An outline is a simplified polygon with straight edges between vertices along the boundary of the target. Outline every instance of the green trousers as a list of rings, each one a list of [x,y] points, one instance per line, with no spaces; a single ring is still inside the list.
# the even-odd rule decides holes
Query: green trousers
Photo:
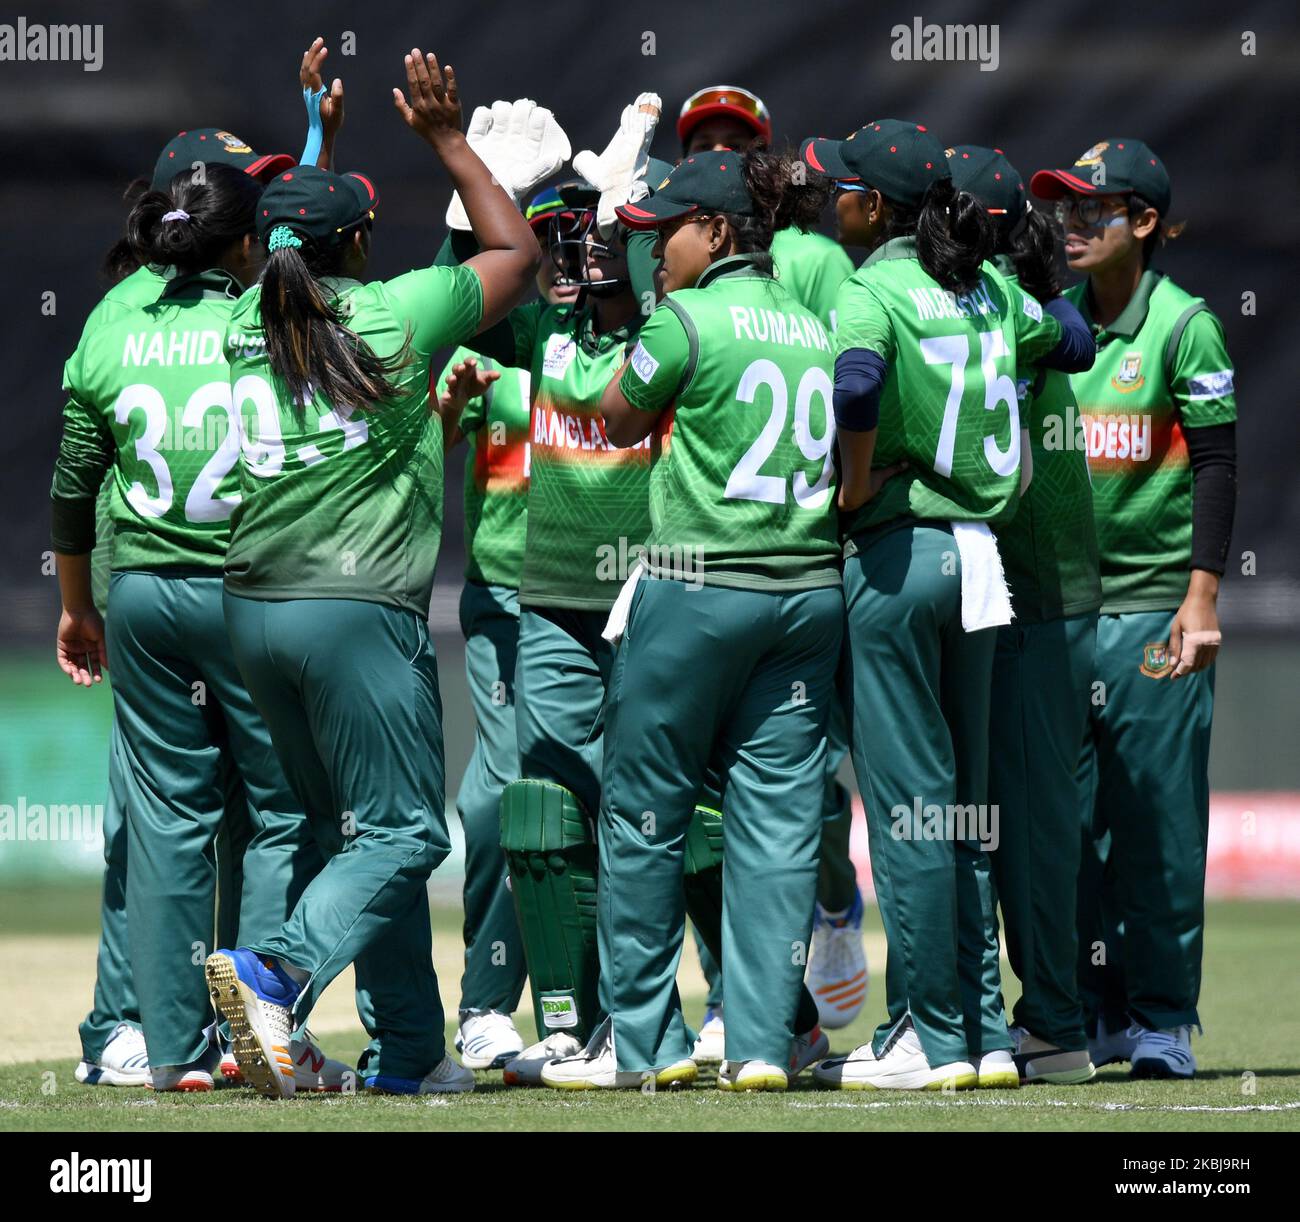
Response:
[[[204,1050],[212,1014],[202,964],[218,936],[233,936],[238,923],[265,931],[281,905],[281,847],[301,818],[263,724],[238,672],[225,629],[219,574],[116,572],[111,578],[107,624],[116,724],[116,788],[127,817],[125,892],[131,978],[138,1000],[151,1065],[183,1065],[197,1059]],[[259,862],[254,846],[260,832],[269,856]],[[228,888],[218,911],[218,875],[225,875]],[[314,857],[303,852],[304,868]]]
[[[1011,625],[998,629],[992,681],[989,766],[989,800],[999,811],[999,842],[992,859],[1010,963],[1024,990],[1014,1010],[1014,1023],[1066,1050],[1083,1050],[1087,1045],[1077,984],[1076,889],[1080,858],[1079,831],[1078,745],[1086,727],[1094,668],[1097,616],[1093,613],[1041,623]]]
[[[1126,1024],[1129,1017],[1155,1029],[1198,1023],[1204,924],[1204,892],[1209,816],[1208,761],[1213,709],[1214,668],[1171,681],[1162,655],[1173,616],[1173,610],[1101,615],[1098,626],[1095,677],[1101,685],[1091,707],[1080,764],[1083,855],[1078,898],[1079,983],[1089,1030],[1100,1015],[1111,1030]]]
[[[100,928],[92,1009],[79,1027],[83,1058],[93,1063],[98,1061],[108,1040],[119,1023],[125,1022],[138,1028],[141,1024],[138,1001],[131,975],[126,909],[127,831],[123,799],[118,722],[114,717],[110,733],[108,779],[108,800],[105,807],[103,826],[105,868],[101,893]]]
[[[525,954],[510,890],[500,831],[500,797],[506,785],[518,778],[519,756],[516,732],[515,677],[519,630],[518,592],[510,588],[466,581],[460,600],[460,620],[466,643],[466,669],[476,722],[475,745],[458,792],[457,805],[465,836],[464,924],[465,968],[461,983],[460,1010],[512,1013],[519,1003],[527,973]]]
[[[372,1039],[365,1072],[420,1079],[444,1057],[443,1013],[432,963],[431,931],[426,886],[430,873],[450,852],[445,822],[442,717],[435,658],[426,620],[412,612],[360,600],[320,599],[265,601],[225,594],[225,613],[234,653],[326,864],[311,880],[282,926],[248,945],[311,974],[295,1007],[295,1021],[304,1023],[321,992],[348,963],[355,963],[359,1007]]]
[[[824,910],[835,912],[842,911],[852,906],[857,889],[856,871],[850,856],[850,844],[852,809],[850,792],[838,781],[839,768],[847,752],[847,726],[842,704],[837,700],[833,703],[827,734],[826,786],[819,860],[817,900]],[[697,932],[693,931],[701,968],[709,987],[706,1005],[714,1009],[723,1002],[722,974],[720,966]]]
[[[987,804],[989,705],[995,630],[966,633],[961,624],[960,560],[952,534],[944,524],[911,521],[855,540],[856,553],[846,559],[844,575],[852,706],[850,710],[855,771],[866,809],[873,879],[888,945],[886,989],[889,1018],[875,1033],[877,1054],[891,1030],[909,1013],[931,1066],[978,1059],[982,1054],[1011,1047],[1001,996],[994,890],[988,848],[994,829]]]
[[[712,765],[724,779],[722,959],[726,993],[726,1051],[728,1059],[786,1063],[795,1025],[812,922],[824,795],[826,732],[843,629],[843,600],[839,588],[777,594],[645,579],[637,588],[612,677],[600,825],[599,935],[603,990],[613,1021],[619,1068],[631,1072],[662,1067],[690,1054],[675,981],[684,930],[683,845],[698,795]]]

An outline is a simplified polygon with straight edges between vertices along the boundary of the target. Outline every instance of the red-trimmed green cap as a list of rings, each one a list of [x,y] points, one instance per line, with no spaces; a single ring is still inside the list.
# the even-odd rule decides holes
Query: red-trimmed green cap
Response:
[[[260,238],[270,246],[269,236],[279,227],[286,227],[297,238],[307,237],[327,246],[333,244],[366,219],[372,218],[379,201],[374,186],[364,175],[352,173],[339,175],[310,166],[297,166],[277,176],[267,187],[258,205],[257,230]]]
[[[151,185],[154,190],[166,190],[177,173],[190,169],[196,163],[228,164],[265,182],[276,174],[297,165],[295,159],[287,154],[260,155],[238,137],[227,131],[214,128],[203,128],[181,132],[164,146],[155,165]]]
[[[997,225],[1010,225],[1018,221],[1025,211],[1025,186],[1021,175],[1000,149],[966,145],[945,150],[954,186],[957,190],[968,192],[982,203]]]
[[[802,142],[801,153],[804,162],[814,171],[840,182],[859,183],[879,191],[886,199],[911,207],[918,207],[930,185],[949,176],[949,169],[942,144],[923,126],[909,121],[882,119],[867,124],[843,140],[811,138]]]
[[[721,213],[748,215],[752,214],[753,204],[742,173],[742,154],[736,151],[710,152],[692,154],[671,170],[664,179],[653,186],[651,195],[634,203],[625,204],[616,209],[619,219],[631,229],[649,229],[668,220],[691,213],[710,215]]]
[[[676,125],[677,135],[685,148],[694,129],[707,118],[718,116],[734,118],[752,130],[767,143],[771,143],[772,131],[770,116],[765,105],[757,95],[741,87],[716,84],[697,91],[683,103]]]
[[[1138,139],[1117,137],[1100,141],[1083,153],[1070,169],[1046,169],[1038,171],[1031,178],[1030,187],[1034,194],[1046,200],[1056,200],[1069,193],[1083,195],[1121,195],[1136,193],[1151,204],[1162,217],[1168,212],[1171,200],[1171,184],[1165,165],[1145,143]]]

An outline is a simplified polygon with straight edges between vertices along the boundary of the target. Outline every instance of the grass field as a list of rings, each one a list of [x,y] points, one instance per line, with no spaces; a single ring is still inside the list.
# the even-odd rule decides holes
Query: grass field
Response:
[[[786,1095],[732,1096],[713,1089],[710,1074],[693,1090],[647,1097],[634,1092],[565,1093],[504,1088],[499,1073],[481,1073],[475,1094],[456,1098],[306,1097],[281,1105],[243,1090],[220,1090],[205,1096],[154,1096],[148,1091],[81,1087],[72,1078],[78,1053],[76,1026],[88,1004],[93,975],[97,897],[91,889],[10,888],[0,895],[0,974],[6,998],[0,1016],[0,1130],[139,1131],[300,1130],[763,1130],[834,1131],[848,1128],[963,1130],[1255,1131],[1300,1129],[1300,953],[1295,949],[1300,903],[1216,903],[1210,907],[1202,1012],[1206,1033],[1194,1043],[1202,1070],[1195,1083],[1130,1083],[1121,1068],[1104,1069],[1088,1086],[934,1096],[876,1096],[821,1091],[802,1079]],[[330,1054],[353,1061],[366,1041],[351,1011],[350,977],[329,988],[312,1023]],[[875,981],[864,1012],[850,1028],[833,1034],[832,1048],[843,1051],[864,1040],[883,1015],[884,940],[874,911],[870,911],[867,946]],[[434,907],[436,960],[445,1002],[454,1007],[460,949],[457,911]],[[702,983],[688,944],[680,982],[691,1019],[702,1009]],[[531,1032],[531,1013],[518,1016],[520,1031]],[[1004,965],[1010,1001],[1018,988]]]

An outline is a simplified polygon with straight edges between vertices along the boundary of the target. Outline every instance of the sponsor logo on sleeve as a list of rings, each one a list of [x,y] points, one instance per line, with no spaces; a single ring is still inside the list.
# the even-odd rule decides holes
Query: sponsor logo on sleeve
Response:
[[[1041,323],[1043,316],[1042,306],[1032,297],[1025,295],[1023,298],[1023,309],[1025,314],[1036,321]]]
[[[1234,369],[1202,373],[1190,378],[1188,385],[1188,398],[1194,400],[1205,400],[1222,398],[1232,394],[1234,390]]]
[[[644,383],[649,384],[659,367],[660,362],[651,355],[639,340],[630,357],[630,363],[632,368]]]

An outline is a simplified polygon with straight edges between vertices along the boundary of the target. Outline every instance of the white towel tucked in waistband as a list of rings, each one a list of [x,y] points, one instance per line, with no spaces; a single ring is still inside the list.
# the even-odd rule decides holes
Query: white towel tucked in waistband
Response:
[[[1009,593],[995,536],[984,522],[952,522],[951,526],[961,561],[962,628],[968,632],[1009,624],[1013,617]]]
[[[638,581],[645,575],[646,569],[642,561],[638,560],[631,570],[612,607],[605,627],[601,634],[603,638],[615,644],[620,640],[625,630],[629,614],[631,601]]]

